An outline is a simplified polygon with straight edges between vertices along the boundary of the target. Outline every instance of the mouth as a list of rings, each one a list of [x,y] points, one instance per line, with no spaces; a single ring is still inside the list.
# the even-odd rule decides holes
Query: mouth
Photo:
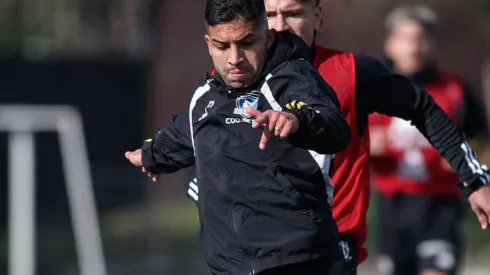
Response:
[[[233,70],[229,70],[228,73],[231,78],[236,80],[240,80],[244,78],[248,75],[248,71],[243,69],[231,69]]]
[[[247,71],[243,69],[234,69],[227,71],[230,73],[228,74],[237,75],[241,75],[246,73]]]

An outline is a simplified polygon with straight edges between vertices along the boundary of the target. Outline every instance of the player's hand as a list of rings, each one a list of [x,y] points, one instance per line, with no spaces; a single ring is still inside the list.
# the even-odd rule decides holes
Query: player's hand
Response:
[[[267,144],[269,140],[272,135],[285,139],[291,134],[296,132],[299,127],[299,123],[297,118],[294,114],[286,112],[281,112],[272,110],[268,110],[264,112],[261,112],[249,106],[246,110],[247,113],[252,116],[255,120],[252,124],[252,128],[258,128],[262,125],[264,125],[264,129],[259,145],[260,149],[265,149]]]
[[[129,151],[125,153],[125,156],[134,166],[139,167],[143,167],[142,156],[142,150],[140,149],[138,149],[134,151]]]
[[[473,211],[476,215],[480,223],[483,230],[489,228],[490,224],[490,185],[486,185],[479,188],[470,195],[468,199],[470,204]]]
[[[142,157],[142,149],[138,149],[134,151],[129,151],[125,153],[125,156],[131,163],[137,167],[141,168],[143,173],[147,174],[152,180],[153,182],[157,182],[160,178],[162,176],[158,174],[154,174],[149,171],[143,166]]]
[[[375,157],[379,157],[385,155],[385,150],[387,142],[387,136],[384,127],[376,126],[372,126],[369,128],[370,134],[370,152],[371,156]]]
[[[440,164],[442,169],[446,170],[444,171],[452,172],[453,170],[450,164],[447,160],[443,159],[441,159],[441,163]]]

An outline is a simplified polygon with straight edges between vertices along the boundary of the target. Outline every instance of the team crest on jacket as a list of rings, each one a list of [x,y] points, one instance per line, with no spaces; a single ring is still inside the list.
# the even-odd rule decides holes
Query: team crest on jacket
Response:
[[[255,109],[257,109],[259,100],[260,92],[254,91],[252,92],[241,96],[236,99],[236,107],[233,113],[238,114],[245,118],[249,118],[250,116],[246,111],[246,107],[250,106]]]

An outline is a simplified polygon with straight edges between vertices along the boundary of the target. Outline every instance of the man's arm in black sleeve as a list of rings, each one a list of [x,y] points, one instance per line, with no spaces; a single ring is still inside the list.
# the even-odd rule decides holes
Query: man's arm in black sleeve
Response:
[[[463,82],[464,92],[464,104],[462,110],[462,125],[461,129],[469,140],[473,140],[488,137],[488,128],[486,120],[485,111],[483,107],[477,99],[475,95],[472,90],[468,84]]]
[[[186,188],[186,196],[188,197],[195,202],[199,201],[198,200],[199,192],[197,180],[196,175],[195,166],[191,166],[191,167],[185,169],[184,172],[185,173],[184,180],[184,184]]]
[[[158,174],[164,174],[171,173],[190,166],[194,165],[194,152],[190,130],[189,111],[189,106],[190,100],[186,102],[187,106],[181,114],[173,116],[170,120],[153,138],[145,140],[142,147],[142,156],[143,166],[153,173]],[[192,97],[194,90],[190,95]]]
[[[269,78],[264,86],[268,87],[272,93],[273,100],[277,99],[277,106],[272,109],[288,111],[292,113],[298,118],[299,124],[299,130],[289,137],[289,141],[295,146],[306,149],[315,151],[322,154],[333,154],[344,150],[347,146],[350,140],[350,129],[340,110],[340,105],[337,97],[333,89],[327,84],[313,67],[303,59],[284,63],[272,73],[272,77]]]
[[[450,164],[464,182],[470,186],[469,190],[464,190],[468,193],[489,182],[490,178],[487,167],[480,164],[474,152],[468,144],[464,135],[437,104],[429,94],[406,77],[394,73],[375,58],[363,55],[356,55],[357,83],[358,87],[357,96],[358,111],[367,114],[375,112],[408,120],[416,127]]]

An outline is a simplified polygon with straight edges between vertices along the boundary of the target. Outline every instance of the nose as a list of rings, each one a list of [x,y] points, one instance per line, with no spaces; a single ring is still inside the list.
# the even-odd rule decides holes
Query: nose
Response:
[[[230,49],[228,59],[228,63],[231,65],[236,66],[242,62],[243,60],[243,53],[242,49],[241,49],[235,45],[233,45]]]
[[[284,16],[281,14],[277,14],[277,16],[276,16],[271,20],[269,22],[270,27],[275,29],[277,31],[286,31],[290,30],[290,28],[286,21]],[[270,22],[271,21],[273,22]]]

